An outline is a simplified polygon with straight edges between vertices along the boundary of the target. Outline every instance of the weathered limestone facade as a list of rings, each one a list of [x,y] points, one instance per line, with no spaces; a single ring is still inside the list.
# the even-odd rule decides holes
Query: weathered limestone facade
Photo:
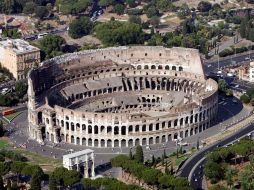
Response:
[[[62,141],[69,143],[95,147],[131,147],[137,145],[145,145],[161,143],[193,135],[206,129],[212,125],[216,118],[218,97],[217,93],[218,87],[216,82],[211,79],[205,79],[201,60],[198,51],[193,49],[133,46],[135,47],[120,47],[85,51],[61,56],[42,63],[40,67],[30,71],[28,79],[29,86],[28,93],[29,98],[28,107],[28,115],[30,136],[40,142],[46,139],[55,143]]]

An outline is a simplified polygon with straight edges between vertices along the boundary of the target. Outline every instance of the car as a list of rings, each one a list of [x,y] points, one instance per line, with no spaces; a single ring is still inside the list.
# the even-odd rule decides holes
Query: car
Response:
[[[194,180],[196,183],[198,181],[196,177]]]
[[[245,60],[249,60],[251,58],[249,57],[245,57]]]

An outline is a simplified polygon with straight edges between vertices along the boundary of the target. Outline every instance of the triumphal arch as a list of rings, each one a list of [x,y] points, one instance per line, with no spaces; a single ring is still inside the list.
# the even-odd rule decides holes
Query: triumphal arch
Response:
[[[69,170],[76,170],[82,174],[86,178],[93,177],[95,176],[94,167],[94,151],[90,149],[87,149],[73,153],[65,155],[63,155],[63,166]]]

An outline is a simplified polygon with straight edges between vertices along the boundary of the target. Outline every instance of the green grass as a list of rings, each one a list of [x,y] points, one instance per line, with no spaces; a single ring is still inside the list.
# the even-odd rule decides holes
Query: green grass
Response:
[[[16,117],[20,114],[22,113],[20,112],[15,112],[15,113],[5,116],[9,121],[10,121]]]
[[[177,158],[175,161],[176,166],[179,166],[181,163],[183,161],[189,157],[187,156],[184,155],[184,156]]]
[[[1,139],[0,142],[0,149],[2,149],[6,148],[10,146],[9,142],[7,140]]]
[[[52,157],[48,157],[37,154],[24,149],[16,149],[15,151],[19,153],[20,153],[27,158],[29,163],[39,165],[42,167],[45,172],[49,172],[54,170],[54,168],[62,166],[62,160],[60,159],[55,159]]]

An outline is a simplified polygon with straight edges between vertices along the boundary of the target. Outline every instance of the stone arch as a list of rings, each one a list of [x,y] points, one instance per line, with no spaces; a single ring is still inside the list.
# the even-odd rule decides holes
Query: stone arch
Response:
[[[126,140],[124,139],[122,140],[121,141],[121,147],[126,147]]]
[[[105,147],[106,143],[105,145],[105,140],[103,139],[101,139],[101,144],[100,142],[101,146],[101,147]]]
[[[155,142],[157,143],[155,144],[159,144],[160,143],[160,139],[159,136],[156,136]]]
[[[74,136],[72,134],[71,139],[71,143],[75,143]]]
[[[149,67],[150,66],[146,65],[145,64],[144,69],[149,69]]]
[[[183,67],[181,66],[179,66],[179,71],[183,71]]]
[[[168,65],[166,65],[165,68],[165,70],[169,70],[170,69]]]
[[[149,124],[149,131],[153,131],[153,124],[151,124],[153,123]]]
[[[161,142],[164,143],[166,142],[166,136],[164,135],[163,134]]]
[[[172,70],[176,71],[176,66],[172,66]]]
[[[99,132],[98,127],[96,124],[94,127],[94,134],[98,134],[98,130]]]
[[[82,145],[85,145],[86,147],[86,138],[82,138]]]
[[[135,140],[135,146],[141,145],[140,144],[140,139],[138,138],[136,139]]]
[[[121,135],[126,135],[126,126],[122,126],[121,129]]]
[[[92,134],[92,126],[90,124],[88,127],[88,134]]]
[[[149,140],[149,145],[153,144],[153,137],[150,137]]]
[[[92,139],[90,137],[88,140],[88,146],[92,146]]]
[[[147,145],[147,140],[148,139],[144,138],[142,140],[142,145]]]
[[[133,147],[133,140],[131,138],[128,142],[128,147]]]
[[[119,147],[119,141],[120,140],[116,139],[114,141],[114,147]]]
[[[146,125],[143,125],[142,128],[142,132],[145,132],[146,130]]]
[[[133,132],[133,126],[131,124],[128,129],[129,134],[131,132]]]
[[[174,135],[174,139],[178,139],[178,134],[176,132]]]
[[[185,138],[188,137],[189,131],[187,129],[185,132]]]
[[[107,141],[107,147],[112,147],[112,141],[113,140],[109,139]]]
[[[139,70],[143,69],[142,68],[141,65],[138,65],[137,68]]]
[[[76,144],[79,145],[80,145],[80,138],[78,136],[76,139]]]
[[[135,132],[139,132],[139,125],[136,125],[135,128]]]
[[[107,126],[107,134],[113,133],[112,132],[112,127],[111,126]]]
[[[172,141],[172,135],[170,133],[168,136],[168,141]]]
[[[69,142],[69,135],[67,134],[66,133],[65,142]]]
[[[157,66],[153,65],[152,64],[151,69],[156,69],[156,67]]]
[[[119,135],[119,128],[120,127],[116,126],[114,128],[114,135]]]
[[[95,139],[94,142],[94,147],[98,147],[99,146],[99,142],[98,139]]]

